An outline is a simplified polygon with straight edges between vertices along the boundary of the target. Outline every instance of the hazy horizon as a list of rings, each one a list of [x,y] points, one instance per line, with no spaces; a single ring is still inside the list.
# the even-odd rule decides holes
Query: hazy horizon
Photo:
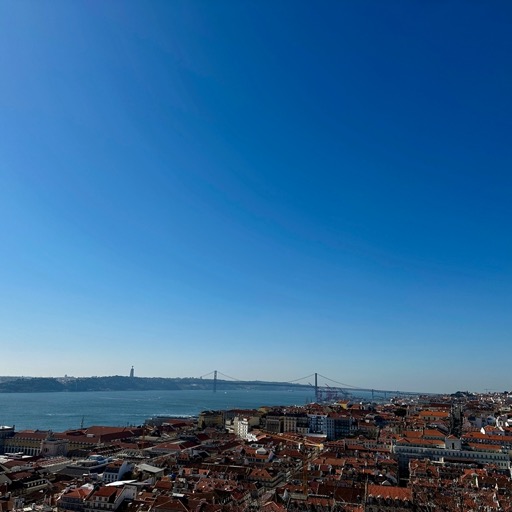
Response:
[[[116,374],[92,375],[94,374],[70,375],[66,374],[62,375],[0,375],[0,379],[37,379],[41,378],[46,379],[72,379],[95,378],[122,377],[131,378],[130,374],[126,374],[114,373]],[[457,392],[484,393],[491,393],[512,392],[512,390],[506,389],[462,389],[438,391],[432,391],[428,389],[396,388],[384,390],[390,392],[422,393],[435,395],[442,394],[451,394]],[[314,385],[305,377],[296,382],[292,381],[285,381],[262,379],[246,379],[234,380],[226,376],[219,375],[217,379],[219,382],[238,383],[267,383],[299,385],[313,389]],[[318,380],[318,386],[322,388],[330,387],[333,389],[341,388],[349,391],[352,387],[355,391],[359,390],[370,391],[373,389],[354,386],[336,381],[327,376],[325,377],[319,375]],[[206,378],[202,376],[144,375],[134,375],[135,378],[152,379],[178,379],[205,380],[213,382],[214,378],[210,375]],[[383,390],[382,388],[372,388],[376,391]],[[100,391],[94,390],[90,392],[98,392]],[[310,380],[313,380],[311,374]]]
[[[364,388],[440,391],[510,389],[510,353],[512,326],[512,185],[511,4],[472,2],[321,2],[156,1],[66,2],[5,2],[0,4],[0,61],[3,72],[0,94],[0,374],[44,376],[125,373],[134,365],[137,375],[201,376],[216,369],[239,379],[286,381],[319,372],[337,381]]]
[[[187,376],[181,377],[175,376],[149,375],[135,375],[133,376],[120,374],[102,375],[66,375],[0,375],[0,379],[53,379],[57,380],[90,379],[115,378],[119,377],[129,379],[133,378],[150,379],[189,380],[197,380],[213,384],[214,380],[213,376]],[[433,392],[428,390],[410,389],[392,389],[364,388],[352,387],[343,383],[337,383],[328,377],[318,375],[318,387],[322,390],[332,390],[343,389],[349,392],[359,392],[368,393],[373,391],[377,392],[395,393],[430,394],[435,395],[453,393],[449,391],[444,393],[440,392]],[[217,382],[222,383],[235,384],[264,385],[271,384],[287,386],[294,386],[307,388],[313,392],[314,386],[309,380],[314,381],[312,377],[309,379],[306,377],[296,382],[290,381],[263,380],[259,379],[234,380],[226,376],[219,374]],[[103,392],[95,388],[90,390],[82,390],[77,392]],[[130,390],[114,389],[109,391],[121,393]],[[158,390],[149,389],[145,390],[137,390],[141,392]],[[61,391],[47,391],[41,391],[44,393],[60,392]],[[459,391],[467,391],[471,392],[471,390],[456,390]],[[30,392],[22,391],[21,393],[32,393]],[[172,390],[166,390],[162,389],[162,391],[174,391]],[[208,388],[202,388],[203,391]]]

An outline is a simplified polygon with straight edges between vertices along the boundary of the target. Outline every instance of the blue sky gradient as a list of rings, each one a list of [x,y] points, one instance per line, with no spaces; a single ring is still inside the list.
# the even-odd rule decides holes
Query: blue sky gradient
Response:
[[[239,378],[289,380],[317,371],[336,380],[365,387],[435,391],[509,389],[512,321],[512,67],[512,8],[509,3],[459,2],[240,2],[236,1],[62,2],[9,2],[0,4],[0,169],[0,375],[126,375],[132,363],[143,376],[199,376],[215,369]]]

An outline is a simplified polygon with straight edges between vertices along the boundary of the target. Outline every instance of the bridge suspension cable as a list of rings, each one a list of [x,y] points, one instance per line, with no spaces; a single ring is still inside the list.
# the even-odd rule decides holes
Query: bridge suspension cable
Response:
[[[310,374],[310,375],[301,378],[288,381],[285,382],[287,383],[295,383],[299,381],[308,379],[314,376],[314,374]]]
[[[199,377],[201,380],[204,377],[211,376],[209,375],[214,375],[215,371],[212,371]]]
[[[343,390],[364,391],[372,392],[372,396],[376,393],[400,393],[397,391],[388,391],[376,389],[360,387],[338,381],[330,378],[318,373],[313,373],[307,376],[287,381],[278,381],[268,382],[267,384],[283,385],[292,384],[296,384],[300,381],[306,381],[306,385],[314,387],[317,397],[322,387],[317,381],[317,377],[320,377],[325,380],[335,384],[338,389],[343,393]],[[221,376],[234,382],[244,383],[245,382],[251,383],[260,382],[264,385],[265,381],[249,380],[244,380],[233,377],[216,370],[203,374],[200,378],[210,377],[213,381],[213,390],[216,391],[217,383],[217,375]],[[313,378],[312,377],[315,377],[315,385],[312,384],[306,380]],[[419,394],[415,392],[405,392],[403,391],[399,394]]]
[[[239,382],[243,382],[243,380],[232,377],[225,374],[219,371],[217,373],[222,376],[232,380],[235,381]]]
[[[198,378],[210,377],[215,378],[215,373],[233,381],[240,382],[245,382],[246,380],[241,379],[230,376],[220,371],[216,371],[214,370],[203,375]],[[291,384],[296,383],[300,381],[306,381],[311,378],[315,376],[315,373],[299,378],[287,381],[275,381],[276,383],[281,384]],[[328,381],[339,385],[343,387],[357,389],[361,389],[356,386],[340,382],[333,379],[327,377],[318,373],[317,375]]]
[[[317,374],[321,377],[331,382],[339,385],[346,388],[359,389],[361,389],[356,386],[355,386],[348,384],[342,383],[333,379],[331,379],[327,377],[320,374]]]

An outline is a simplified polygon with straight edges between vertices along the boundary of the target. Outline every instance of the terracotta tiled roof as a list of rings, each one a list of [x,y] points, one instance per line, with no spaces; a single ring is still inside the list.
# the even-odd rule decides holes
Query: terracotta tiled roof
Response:
[[[93,499],[96,497],[106,497],[108,498],[114,495],[119,491],[116,487],[101,487],[101,488],[94,492],[92,498]]]
[[[276,502],[272,501],[271,501],[264,504],[262,510],[265,512],[285,512],[286,508],[281,504],[277,504]]]
[[[447,418],[451,415],[448,411],[440,411],[424,410],[419,412],[419,416],[422,417],[430,417],[443,418]]]
[[[188,511],[188,510],[183,503],[176,499],[171,498],[164,496],[159,496],[155,501],[150,510],[173,511]]]
[[[412,490],[407,488],[391,486],[372,485],[368,485],[368,496],[372,496],[376,498],[391,499],[405,500],[412,501]]]

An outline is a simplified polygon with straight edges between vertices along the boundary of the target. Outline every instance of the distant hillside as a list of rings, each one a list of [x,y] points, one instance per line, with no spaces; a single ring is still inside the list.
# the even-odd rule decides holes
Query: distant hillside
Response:
[[[211,390],[214,382],[210,379],[186,378],[149,378],[141,377],[109,376],[107,377],[60,378],[38,378],[24,377],[0,378],[0,393],[65,392],[102,391],[139,391],[162,390]],[[245,389],[290,389],[303,387],[299,385],[260,381],[250,382],[237,382],[221,380],[217,380],[217,389],[222,390]]]

